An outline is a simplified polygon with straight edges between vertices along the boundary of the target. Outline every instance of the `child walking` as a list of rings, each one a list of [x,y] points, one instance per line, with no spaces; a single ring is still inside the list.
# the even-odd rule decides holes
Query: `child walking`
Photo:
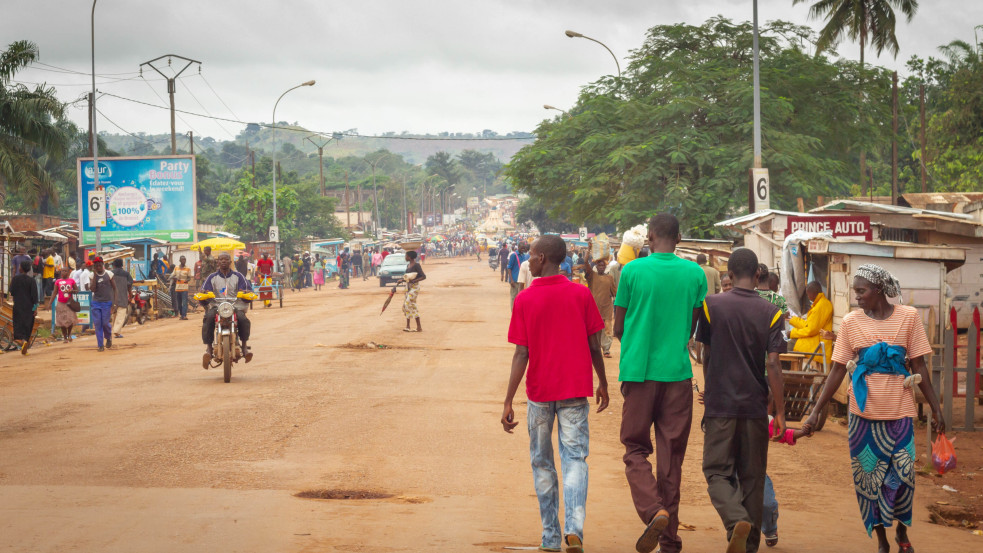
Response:
[[[514,419],[512,403],[522,378],[526,373],[527,419],[532,469],[543,529],[540,550],[558,552],[565,543],[567,553],[582,553],[588,477],[586,458],[589,450],[588,413],[590,409],[588,398],[595,395],[600,413],[609,403],[601,340],[604,324],[590,292],[586,287],[570,282],[558,270],[566,255],[565,242],[558,236],[547,234],[533,244],[528,262],[530,271],[536,279],[516,296],[508,337],[515,348],[501,422],[505,431],[511,433],[518,424]],[[559,521],[558,482],[552,447],[553,423],[558,425],[558,439],[563,479],[565,520],[562,535]],[[594,391],[591,366],[597,374],[599,384]]]
[[[765,478],[763,514],[762,518],[761,531],[765,538],[767,547],[775,547],[778,543],[778,528],[777,524],[779,513],[777,500],[772,481],[766,473]],[[784,434],[778,435],[774,418],[769,415],[769,432],[771,436],[777,436],[778,443],[783,443],[793,447],[800,438],[806,435],[805,431],[801,429],[786,428]]]

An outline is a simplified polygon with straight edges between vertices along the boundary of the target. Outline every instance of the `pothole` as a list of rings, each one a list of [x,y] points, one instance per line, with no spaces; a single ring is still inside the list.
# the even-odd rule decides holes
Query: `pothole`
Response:
[[[337,346],[339,349],[362,350],[370,350],[403,349],[407,349],[400,346],[395,346],[372,342],[350,342]]]
[[[342,500],[361,500],[384,499],[393,498],[393,494],[363,490],[320,489],[308,490],[297,493],[295,497],[307,499]]]

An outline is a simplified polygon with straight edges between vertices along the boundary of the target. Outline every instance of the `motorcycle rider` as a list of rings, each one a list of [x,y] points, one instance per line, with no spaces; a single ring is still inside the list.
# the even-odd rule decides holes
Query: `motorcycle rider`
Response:
[[[236,298],[238,291],[251,291],[252,287],[244,275],[232,269],[232,261],[229,253],[224,251],[218,255],[218,270],[206,277],[200,289],[201,292],[212,292],[218,297]],[[208,368],[213,356],[213,344],[216,320],[217,306],[216,302],[211,301],[204,315],[202,330],[202,336],[203,342],[206,346],[206,351],[203,357],[203,368]],[[241,343],[242,352],[247,363],[252,360],[252,354],[247,345],[250,334],[251,323],[246,316],[247,302],[241,299],[235,299],[234,306],[238,323],[237,330]]]

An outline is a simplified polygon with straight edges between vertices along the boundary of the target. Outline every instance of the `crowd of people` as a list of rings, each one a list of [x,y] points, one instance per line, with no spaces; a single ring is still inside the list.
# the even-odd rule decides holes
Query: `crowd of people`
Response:
[[[704,405],[702,466],[709,496],[725,528],[726,553],[756,553],[763,535],[766,546],[778,545],[776,488],[766,473],[770,441],[791,445],[815,432],[820,414],[844,378],[849,376],[849,451],[861,519],[869,535],[877,535],[879,553],[890,551],[886,530],[896,524],[895,540],[901,553],[914,553],[907,529],[911,525],[915,459],[912,418],[916,415],[913,388],[919,386],[933,413],[933,429],[941,432],[945,426],[924,360],[932,351],[916,308],[888,302],[901,292],[897,280],[880,266],[863,265],[856,271],[853,287],[860,309],[845,316],[836,336],[831,333],[832,309],[818,281],[805,287],[811,306],[803,317],[792,314],[777,289],[776,277],[746,247],[732,251],[723,276],[701,256],[695,264],[674,254],[681,237],[677,219],[661,213],[648,221],[647,256],[639,248],[627,263],[570,251],[560,237],[548,235],[506,253],[504,280],[516,285],[508,339],[515,346],[501,423],[510,434],[518,424],[511,404],[525,376],[531,463],[543,530],[539,550],[582,552],[587,496],[588,415],[591,396],[602,412],[609,404],[605,359],[605,329],[613,312],[613,336],[621,342],[618,379],[624,400],[620,433],[627,483],[642,526],[635,550],[678,553],[684,545],[678,531],[682,466],[693,420],[694,399]],[[788,350],[788,339],[795,339],[793,350],[827,357],[833,365],[813,412],[797,430],[786,426],[783,375],[778,356]],[[694,393],[693,369],[688,351],[692,338],[701,345],[704,391]],[[559,521],[559,485],[551,442],[555,424],[563,473],[564,522]],[[584,272],[586,287],[575,281],[577,270]],[[649,458],[656,455],[654,472]]]

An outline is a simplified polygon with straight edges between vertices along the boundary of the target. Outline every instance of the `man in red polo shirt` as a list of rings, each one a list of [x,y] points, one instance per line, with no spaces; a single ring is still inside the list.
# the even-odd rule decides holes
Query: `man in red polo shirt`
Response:
[[[591,293],[586,287],[570,282],[558,270],[566,255],[566,245],[559,236],[547,235],[534,242],[530,253],[529,270],[537,279],[516,296],[508,338],[515,346],[510,378],[501,422],[506,432],[511,433],[518,424],[514,419],[512,402],[528,365],[526,380],[527,414],[531,461],[543,528],[540,551],[560,551],[562,534],[568,552],[582,552],[587,486],[588,424],[589,398],[596,395],[599,413],[606,408],[609,400],[600,338],[605,326]],[[564,531],[561,535],[558,513],[558,483],[552,448],[552,436],[554,421],[558,424],[559,445],[563,475],[565,514]],[[597,374],[599,384],[595,391],[593,387],[592,365]]]

